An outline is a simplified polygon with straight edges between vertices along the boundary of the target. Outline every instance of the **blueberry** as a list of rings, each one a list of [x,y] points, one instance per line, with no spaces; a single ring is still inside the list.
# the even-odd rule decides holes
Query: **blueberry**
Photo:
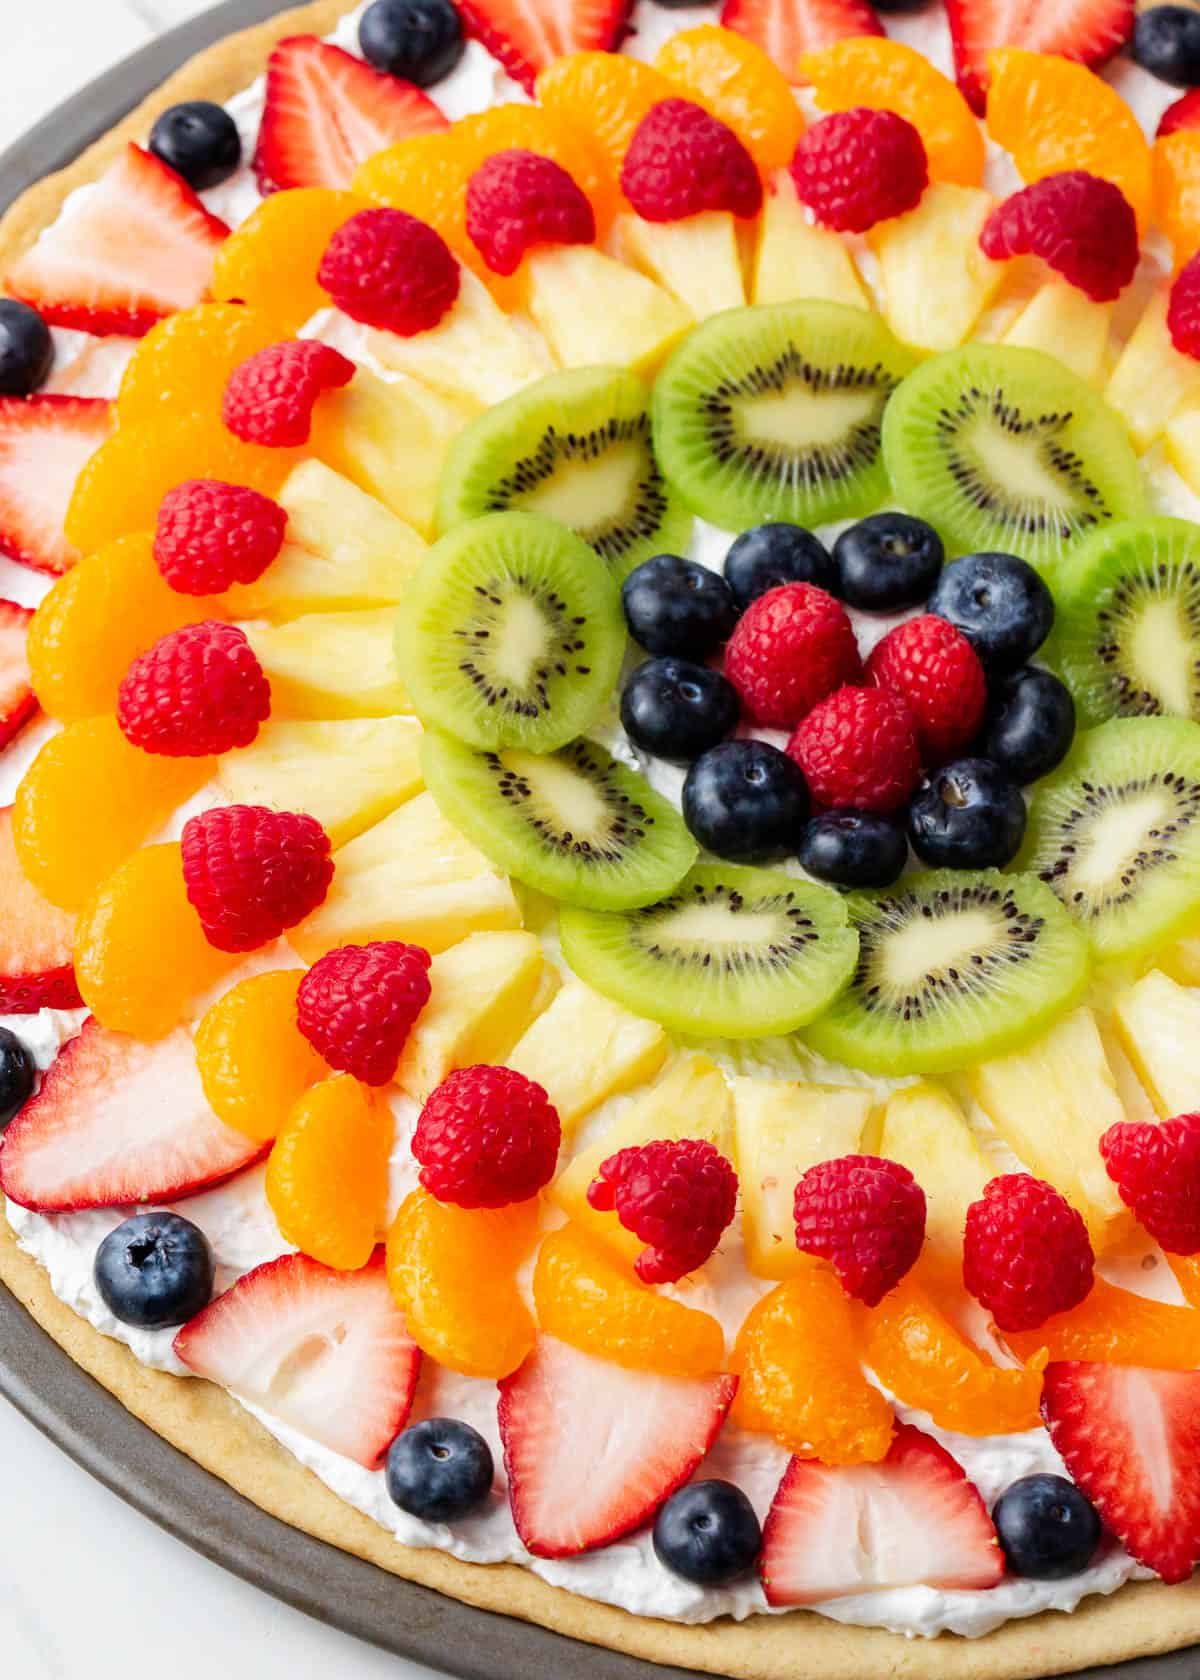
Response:
[[[762,1548],[761,1525],[747,1496],[732,1483],[716,1479],[687,1484],[661,1506],[653,1528],[653,1546],[658,1559],[673,1573],[702,1586],[718,1586],[734,1581],[751,1571]]]
[[[629,631],[636,641],[651,654],[678,654],[701,660],[728,639],[737,619],[736,605],[725,579],[705,566],[672,554],[660,554],[641,564],[626,579],[622,588],[622,602]]]
[[[236,123],[222,106],[207,100],[194,100],[172,106],[157,119],[150,136],[149,149],[198,192],[221,184],[236,171],[241,160],[242,146]]]
[[[886,512],[865,518],[842,533],[834,544],[833,559],[837,572],[837,592],[847,604],[869,612],[890,612],[924,603],[937,581],[944,562],[944,546],[936,531],[923,521],[900,513]]]
[[[733,740],[716,745],[697,759],[688,772],[681,795],[684,821],[699,844],[717,856],[733,861],[757,862],[794,852],[809,811],[809,790],[801,772],[791,759],[774,747],[759,740]]]
[[[153,1329],[184,1324],[210,1302],[214,1283],[214,1260],[206,1236],[193,1222],[168,1212],[151,1212],[133,1216],[110,1232],[100,1245],[94,1263],[94,1276],[101,1297],[120,1323]]]
[[[909,835],[913,849],[923,861],[935,867],[968,868],[1004,867],[1017,854],[1025,834],[1026,808],[1020,790],[998,766],[983,758],[961,758],[931,773],[916,792],[909,807]]]
[[[849,808],[827,811],[812,819],[803,830],[798,849],[799,861],[806,871],[820,880],[847,887],[882,887],[892,884],[902,872],[908,857],[908,841],[902,826],[891,816]]]
[[[1009,671],[1027,663],[1048,636],[1054,621],[1054,602],[1047,585],[1031,565],[1013,555],[984,553],[959,558],[944,569],[929,599],[928,610],[958,627],[971,641],[984,665],[992,671]]]
[[[444,78],[455,68],[465,48],[461,19],[451,0],[373,0],[359,22],[359,44],[364,57],[376,68],[425,88]]]
[[[427,1522],[449,1523],[462,1518],[479,1508],[489,1496],[494,1480],[493,1454],[484,1438],[464,1421],[431,1417],[401,1432],[391,1444],[386,1461],[386,1484],[390,1498],[400,1509]]]
[[[0,1130],[7,1126],[32,1095],[36,1079],[36,1066],[33,1056],[22,1040],[9,1029],[0,1027]]]
[[[1188,87],[1200,84],[1200,13],[1185,5],[1167,4],[1142,11],[1137,18],[1132,41],[1132,55],[1137,63],[1159,79],[1176,86]]]
[[[14,299],[0,297],[0,395],[24,397],[30,394],[45,382],[54,360],[53,342],[49,328],[36,309]]]
[[[1038,1580],[1059,1580],[1078,1573],[1089,1565],[1101,1541],[1102,1523],[1094,1506],[1076,1485],[1059,1475],[1039,1473],[1026,1476],[1012,1484],[997,1501],[991,1513],[1009,1570],[1015,1575]]]
[[[1070,691],[1055,674],[1038,667],[1024,667],[994,680],[989,691],[989,706],[978,750],[1021,786],[1039,779],[1058,765],[1067,754],[1075,732],[1076,710]]]
[[[706,666],[673,656],[646,661],[633,672],[622,694],[620,712],[622,724],[634,744],[657,757],[677,762],[689,762],[728,736],[737,724],[739,712],[738,693],[722,674]]]
[[[743,610],[768,590],[788,583],[805,582],[834,592],[836,576],[832,560],[823,544],[808,530],[789,523],[766,523],[743,533],[730,546],[724,562],[724,575],[739,607]]]

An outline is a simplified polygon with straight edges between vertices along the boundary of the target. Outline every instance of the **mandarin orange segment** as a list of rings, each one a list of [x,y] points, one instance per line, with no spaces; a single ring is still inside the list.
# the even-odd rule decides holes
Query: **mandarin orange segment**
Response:
[[[1181,130],[1158,138],[1153,149],[1154,217],[1157,226],[1170,238],[1177,268],[1183,266],[1200,247],[1200,131]]]
[[[211,287],[215,299],[239,300],[277,321],[284,336],[298,329],[331,301],[316,279],[323,254],[336,230],[362,209],[371,207],[369,200],[354,193],[325,188],[301,188],[277,192],[264,199],[218,250]]]
[[[225,1123],[258,1141],[269,1141],[282,1130],[293,1108],[305,1091],[328,1074],[328,1068],[297,1026],[297,992],[304,970],[270,971],[241,981],[210,1006],[195,1031],[195,1048],[200,1078],[209,1104]]]
[[[146,1040],[161,1038],[186,1017],[197,1001],[241,959],[210,946],[185,890],[180,844],[168,843],[141,848],[118,865],[81,909],[76,926],[74,960],[80,995],[103,1026]]]
[[[1027,1360],[1044,1348],[1052,1360],[1078,1360],[1179,1370],[1200,1368],[1200,1312],[1194,1305],[1180,1306],[1150,1300],[1097,1279],[1083,1303],[1067,1312],[1056,1315],[1035,1330],[1020,1333],[1004,1332],[1005,1341],[1019,1357]]]
[[[538,74],[536,89],[539,101],[558,123],[572,126],[587,136],[602,159],[608,186],[619,195],[621,167],[633,133],[644,116],[656,104],[678,94],[678,89],[652,66],[627,56],[600,51],[583,51],[560,58]]]
[[[891,111],[917,127],[925,146],[932,180],[977,187],[982,181],[986,156],[983,131],[955,82],[940,72],[923,54],[895,39],[863,36],[847,38],[802,59],[802,69],[812,82],[818,106],[825,112],[840,112],[861,106]]]
[[[516,1274],[536,1241],[539,1217],[538,1198],[496,1209],[467,1209],[439,1202],[420,1188],[403,1201],[387,1237],[387,1271],[392,1294],[406,1316],[408,1333],[426,1353],[448,1368],[469,1376],[497,1380],[518,1368],[532,1348],[537,1331],[518,1284]]]
[[[744,143],[764,175],[789,164],[806,124],[787,79],[764,50],[746,37],[712,24],[706,24],[672,35],[659,50],[653,64],[674,86],[671,91],[697,102],[734,131]]]
[[[447,134],[447,143],[461,157],[468,177],[477,167],[497,152],[513,149],[527,149],[551,158],[565,169],[592,202],[599,232],[603,232],[616,210],[616,195],[608,182],[602,160],[588,135],[558,120],[548,111],[531,104],[505,103],[460,119]]]
[[[1190,1255],[1186,1256],[1170,1254],[1166,1258],[1186,1301],[1193,1307],[1200,1308],[1200,1255]]]
[[[362,166],[354,180],[354,191],[372,202],[403,210],[433,226],[461,260],[482,278],[488,278],[487,268],[465,229],[465,193],[473,162],[452,143],[453,129],[445,133],[414,136],[382,152]]]
[[[265,1182],[266,1195],[283,1237],[311,1258],[339,1270],[355,1271],[368,1263],[386,1217],[389,1160],[394,1137],[394,1118],[385,1101],[351,1076],[344,1074],[326,1079],[300,1095],[270,1151]]]
[[[215,758],[176,758],[147,754],[126,741],[114,718],[105,715],[71,723],[46,743],[20,783],[14,801],[14,839],[23,873],[44,896],[63,909],[79,909],[106,877],[217,771]]]
[[[737,1336],[731,1367],[741,1377],[731,1416],[742,1428],[768,1434],[793,1453],[829,1464],[876,1462],[887,1456],[895,1424],[890,1404],[863,1374],[861,1329],[853,1306],[828,1266],[815,1265],[773,1289],[749,1312]]]
[[[583,1351],[631,1368],[685,1376],[709,1375],[722,1369],[725,1351],[723,1331],[717,1319],[638,1283],[599,1240],[578,1226],[569,1224],[547,1235],[539,1251],[532,1285],[540,1330]]]
[[[158,323],[138,344],[125,368],[116,402],[119,424],[161,423],[180,410],[219,415],[227,378],[240,363],[289,334],[279,321],[268,315],[231,302],[207,302],[179,312]]]

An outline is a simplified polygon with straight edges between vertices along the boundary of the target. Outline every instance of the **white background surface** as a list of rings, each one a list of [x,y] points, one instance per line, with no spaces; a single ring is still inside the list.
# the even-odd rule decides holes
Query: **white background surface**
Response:
[[[378,1652],[316,1623],[247,1586],[168,1537],[80,1471],[0,1399],[0,1667],[7,1680],[127,1680],[130,1674],[166,1673],[174,1680],[303,1680],[315,1674],[354,1680],[432,1680],[431,1671]],[[4,23],[4,97],[0,104],[0,149],[77,88],[161,31],[202,11],[208,0],[40,0],[21,6],[0,0]]]

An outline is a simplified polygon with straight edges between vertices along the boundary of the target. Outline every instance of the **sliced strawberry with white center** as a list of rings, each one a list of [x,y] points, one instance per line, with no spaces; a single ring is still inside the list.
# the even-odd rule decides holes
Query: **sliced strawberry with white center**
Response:
[[[182,1028],[150,1045],[100,1026],[93,1018],[64,1046],[37,1093],[5,1131],[0,1156],[0,1187],[14,1202],[37,1211],[55,1212],[177,1199],[227,1177],[261,1156],[266,1146],[225,1125],[211,1110],[203,1094],[191,1038]]]
[[[42,1008],[76,1009],[81,1003],[73,968],[74,917],[49,903],[27,881],[18,864],[12,833],[12,807],[0,810],[0,1013],[32,1013]]]
[[[1200,1559],[1200,1372],[1181,1372],[1074,1361],[1048,1364],[1044,1375],[1042,1413],[1053,1442],[1075,1480],[1131,1555],[1171,1584],[1186,1580]]]
[[[44,394],[25,399],[0,397],[0,554],[40,571],[58,575],[71,568],[81,557],[64,535],[63,524],[77,478],[86,462],[112,432],[113,406],[101,399]]]
[[[36,712],[38,704],[32,689],[26,648],[28,628],[33,610],[0,598],[0,748],[7,745]]]
[[[852,36],[881,35],[885,32],[874,7],[865,0],[725,0],[720,17],[721,25],[748,38],[764,50],[790,82],[801,82],[800,59],[805,53],[818,51],[838,41]]]
[[[293,36],[280,41],[269,58],[264,109],[253,166],[262,193],[301,187],[348,188],[359,165],[373,154],[412,135],[445,129],[449,122],[437,105],[412,84],[378,71],[347,52],[314,36]]]
[[[736,1377],[684,1378],[632,1370],[586,1354],[544,1334],[518,1372],[500,1382],[499,1420],[514,1520],[523,1544],[537,1557],[568,1557],[611,1542],[645,1523],[668,1496],[690,1477],[720,1431],[737,1386]]]
[[[93,187],[8,271],[7,288],[14,296],[35,306],[48,322],[93,333],[141,336],[166,315],[199,302],[209,287],[216,250],[230,232],[226,224],[210,214],[192,189],[154,155],[130,143]]]
[[[1004,1562],[991,1521],[979,1494],[956,1461],[934,1440],[912,1426],[899,1424],[888,1456],[878,1464],[829,1466],[793,1457],[777,1491],[764,1526],[760,1573],[768,1602],[775,1606],[799,1605],[881,1589],[917,1585],[946,1589],[983,1590],[995,1586],[1004,1574]]]
[[[579,51],[616,49],[625,33],[633,0],[460,0],[459,9],[467,28],[531,95],[538,72],[560,57]]]
[[[198,1374],[220,1384],[323,1445],[369,1468],[375,1468],[410,1413],[421,1362],[421,1352],[406,1333],[403,1316],[390,1294],[381,1250],[362,1271],[340,1272],[299,1254],[286,1255],[257,1267],[195,1317],[178,1333],[173,1347],[181,1360]]]
[[[1064,57],[1095,68],[1103,64],[1131,39],[1135,18],[1135,0],[946,0],[958,85],[978,115],[984,113],[988,80],[987,53],[994,48],[1008,46]]]

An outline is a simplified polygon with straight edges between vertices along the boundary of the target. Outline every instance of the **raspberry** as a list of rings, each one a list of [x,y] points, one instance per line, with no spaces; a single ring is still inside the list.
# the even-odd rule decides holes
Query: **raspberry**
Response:
[[[144,751],[170,757],[200,757],[250,745],[270,713],[270,685],[243,631],[219,621],[208,620],[167,633],[131,663],[118,692],[117,720],[127,740]]]
[[[186,595],[207,595],[256,581],[278,555],[284,542],[288,516],[279,504],[255,489],[210,479],[192,479],[168,491],[159,507],[153,552],[159,571],[173,590]]]
[[[257,806],[234,805],[212,809],[189,819],[182,830],[182,861],[187,897],[197,911],[209,943],[222,951],[243,952],[265,945],[315,910],[325,899],[334,870],[329,839],[321,825],[309,815]]]
[[[851,1154],[813,1166],[803,1174],[795,1188],[793,1202],[797,1249],[830,1261],[846,1293],[874,1307],[914,1265],[924,1242],[927,1198],[909,1170],[898,1162],[874,1156]]]
[[[1029,254],[1042,258],[1063,278],[1097,302],[1114,300],[1132,279],[1139,260],[1139,240],[1135,212],[1116,184],[1078,169],[1044,177],[1006,199],[991,212],[980,233],[979,245],[986,256],[996,261]]]
[[[906,703],[915,723],[922,760],[933,767],[944,762],[974,737],[982,721],[987,701],[986,678],[978,655],[963,633],[947,621],[930,614],[901,623],[883,638],[867,660],[867,676],[874,685],[897,694]]]
[[[905,702],[885,689],[844,687],[818,704],[798,726],[785,750],[804,773],[815,802],[828,808],[849,807],[885,813],[902,805],[920,778],[920,759],[914,722]]]
[[[810,127],[797,146],[789,169],[800,200],[812,210],[818,222],[837,231],[864,232],[877,223],[903,214],[917,205],[929,181],[928,163],[922,136],[912,124],[894,112],[858,107],[822,118]]]
[[[1126,1205],[1131,1208],[1142,1227],[1168,1253],[1191,1255],[1200,1251],[1200,1113],[1187,1113],[1159,1124],[1130,1122],[1113,1124],[1100,1139],[1100,1150],[1108,1172]]]
[[[399,209],[375,208],[355,214],[336,231],[325,250],[318,270],[317,281],[342,311],[356,321],[408,337],[435,327],[457,299],[460,285],[460,266],[440,234],[421,220]]]
[[[243,441],[273,447],[297,447],[309,441],[314,404],[325,390],[346,385],[356,372],[355,363],[318,340],[299,340],[272,345],[243,361],[227,379],[221,415],[228,430]]]
[[[968,1207],[964,1234],[963,1279],[966,1289],[990,1312],[999,1330],[1013,1332],[1038,1328],[1047,1318],[1075,1307],[1090,1293],[1094,1278],[1094,1255],[1082,1217],[1052,1185],[1023,1172],[994,1177],[986,1186],[982,1198]]]
[[[587,1191],[588,1204],[600,1211],[616,1211],[621,1224],[647,1245],[635,1262],[636,1273],[645,1284],[673,1283],[701,1266],[709,1258],[735,1213],[738,1179],[728,1160],[709,1142],[697,1138],[678,1141],[658,1141],[621,1150],[604,1161]]]
[[[466,191],[466,230],[490,270],[501,275],[513,275],[530,247],[547,244],[586,244],[595,240],[596,228],[592,205],[568,172],[556,161],[529,150],[515,148],[493,154],[472,173]]]
[[[436,1199],[469,1208],[503,1206],[533,1198],[554,1175],[561,1138],[560,1120],[542,1087],[515,1071],[504,1067],[476,1066],[454,1072],[428,1097],[412,1138],[412,1153],[421,1164],[420,1183]]]
[[[804,582],[777,586],[754,600],[736,625],[725,649],[724,673],[736,689],[748,714],[761,724],[779,728],[793,727],[821,700],[842,685],[861,680],[862,669],[852,624],[842,605],[822,589]]]
[[[1159,122],[1156,132],[1156,137],[1162,137],[1181,130],[1191,130],[1200,128],[1200,88],[1191,88],[1167,108]]]
[[[1179,272],[1172,287],[1168,306],[1167,325],[1175,349],[1187,356],[1200,360],[1200,251],[1198,251]]]
[[[300,983],[297,996],[297,1022],[301,1033],[332,1068],[351,1074],[367,1085],[380,1086],[391,1081],[410,1030],[430,997],[430,954],[420,947],[395,941],[378,941],[359,946],[351,945],[336,949],[319,958]]]
[[[762,204],[762,184],[752,157],[732,129],[698,105],[683,98],[667,98],[652,106],[634,131],[621,168],[621,189],[636,212],[650,222],[670,222],[707,211],[728,211],[739,217],[757,216]]]

